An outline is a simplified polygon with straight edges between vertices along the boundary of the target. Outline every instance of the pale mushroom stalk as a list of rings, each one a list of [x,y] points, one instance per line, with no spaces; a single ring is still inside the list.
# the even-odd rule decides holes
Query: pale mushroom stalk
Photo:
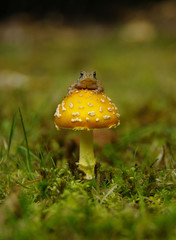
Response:
[[[93,130],[88,131],[86,130],[81,130],[80,133],[80,146],[79,161],[78,166],[79,164],[79,169],[85,173],[86,174],[84,178],[90,180],[94,178],[94,171],[96,160],[94,156],[93,143]]]

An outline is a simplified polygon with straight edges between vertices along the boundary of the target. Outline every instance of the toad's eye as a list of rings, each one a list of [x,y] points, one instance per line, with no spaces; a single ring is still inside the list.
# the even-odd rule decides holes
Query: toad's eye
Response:
[[[84,75],[83,72],[80,72],[80,76],[82,77]]]
[[[94,79],[96,76],[96,72],[94,72],[93,75]]]

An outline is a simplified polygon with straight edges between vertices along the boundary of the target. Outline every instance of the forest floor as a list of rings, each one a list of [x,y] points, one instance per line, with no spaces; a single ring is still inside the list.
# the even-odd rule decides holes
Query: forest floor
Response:
[[[65,27],[53,26],[48,23],[37,23],[23,24],[14,22],[1,24],[0,29],[1,34],[0,43],[0,181],[0,239],[28,240],[63,239],[73,240],[92,239],[176,239],[176,110],[176,35],[159,31],[152,24],[144,22],[142,28],[146,30],[140,35],[140,24],[112,26],[108,28],[96,25],[80,27]],[[56,131],[53,121],[53,116],[57,106],[66,94],[68,88],[79,76],[81,70],[96,70],[98,78],[104,87],[106,95],[110,97],[119,109],[121,125],[113,130],[97,130],[94,134],[96,160],[96,178],[90,181],[84,180],[82,174],[77,169],[79,139],[76,132],[69,130]]]

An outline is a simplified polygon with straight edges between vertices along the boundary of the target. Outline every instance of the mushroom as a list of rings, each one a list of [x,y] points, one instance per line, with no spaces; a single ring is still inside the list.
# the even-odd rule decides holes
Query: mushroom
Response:
[[[120,124],[119,117],[120,116],[114,103],[112,103],[111,99],[106,96],[103,92],[96,92],[95,90],[81,89],[75,89],[70,93],[68,94],[58,106],[54,115],[55,119],[55,124],[57,129],[66,128],[75,130],[79,130],[80,140],[80,148],[79,161],[78,163],[79,169],[85,173],[85,177],[83,178],[90,180],[94,178],[94,171],[96,160],[94,156],[93,143],[93,129],[108,128],[116,127]]]

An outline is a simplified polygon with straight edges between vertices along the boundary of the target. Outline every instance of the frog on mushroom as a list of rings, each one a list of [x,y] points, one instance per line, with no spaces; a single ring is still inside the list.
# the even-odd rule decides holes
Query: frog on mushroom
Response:
[[[93,129],[108,128],[117,127],[120,123],[119,118],[119,114],[117,108],[114,103],[112,103],[111,99],[106,96],[103,91],[103,88],[97,79],[96,80],[95,72],[86,73],[88,72],[82,72],[80,77],[77,82],[72,85],[69,89],[67,96],[63,99],[62,103],[58,105],[55,115],[55,124],[57,129],[62,128],[67,128],[75,130],[79,130],[80,140],[80,155],[78,165],[80,170],[84,172],[85,176],[84,178],[89,180],[94,178],[94,172],[96,160],[95,160],[93,148]]]
[[[100,82],[96,77],[96,73],[95,71],[89,72],[81,71],[80,76],[77,81],[78,82],[73,83],[69,88],[68,91],[69,95],[74,89],[82,89],[93,90],[97,93],[105,91],[104,90],[104,89],[100,83]]]

